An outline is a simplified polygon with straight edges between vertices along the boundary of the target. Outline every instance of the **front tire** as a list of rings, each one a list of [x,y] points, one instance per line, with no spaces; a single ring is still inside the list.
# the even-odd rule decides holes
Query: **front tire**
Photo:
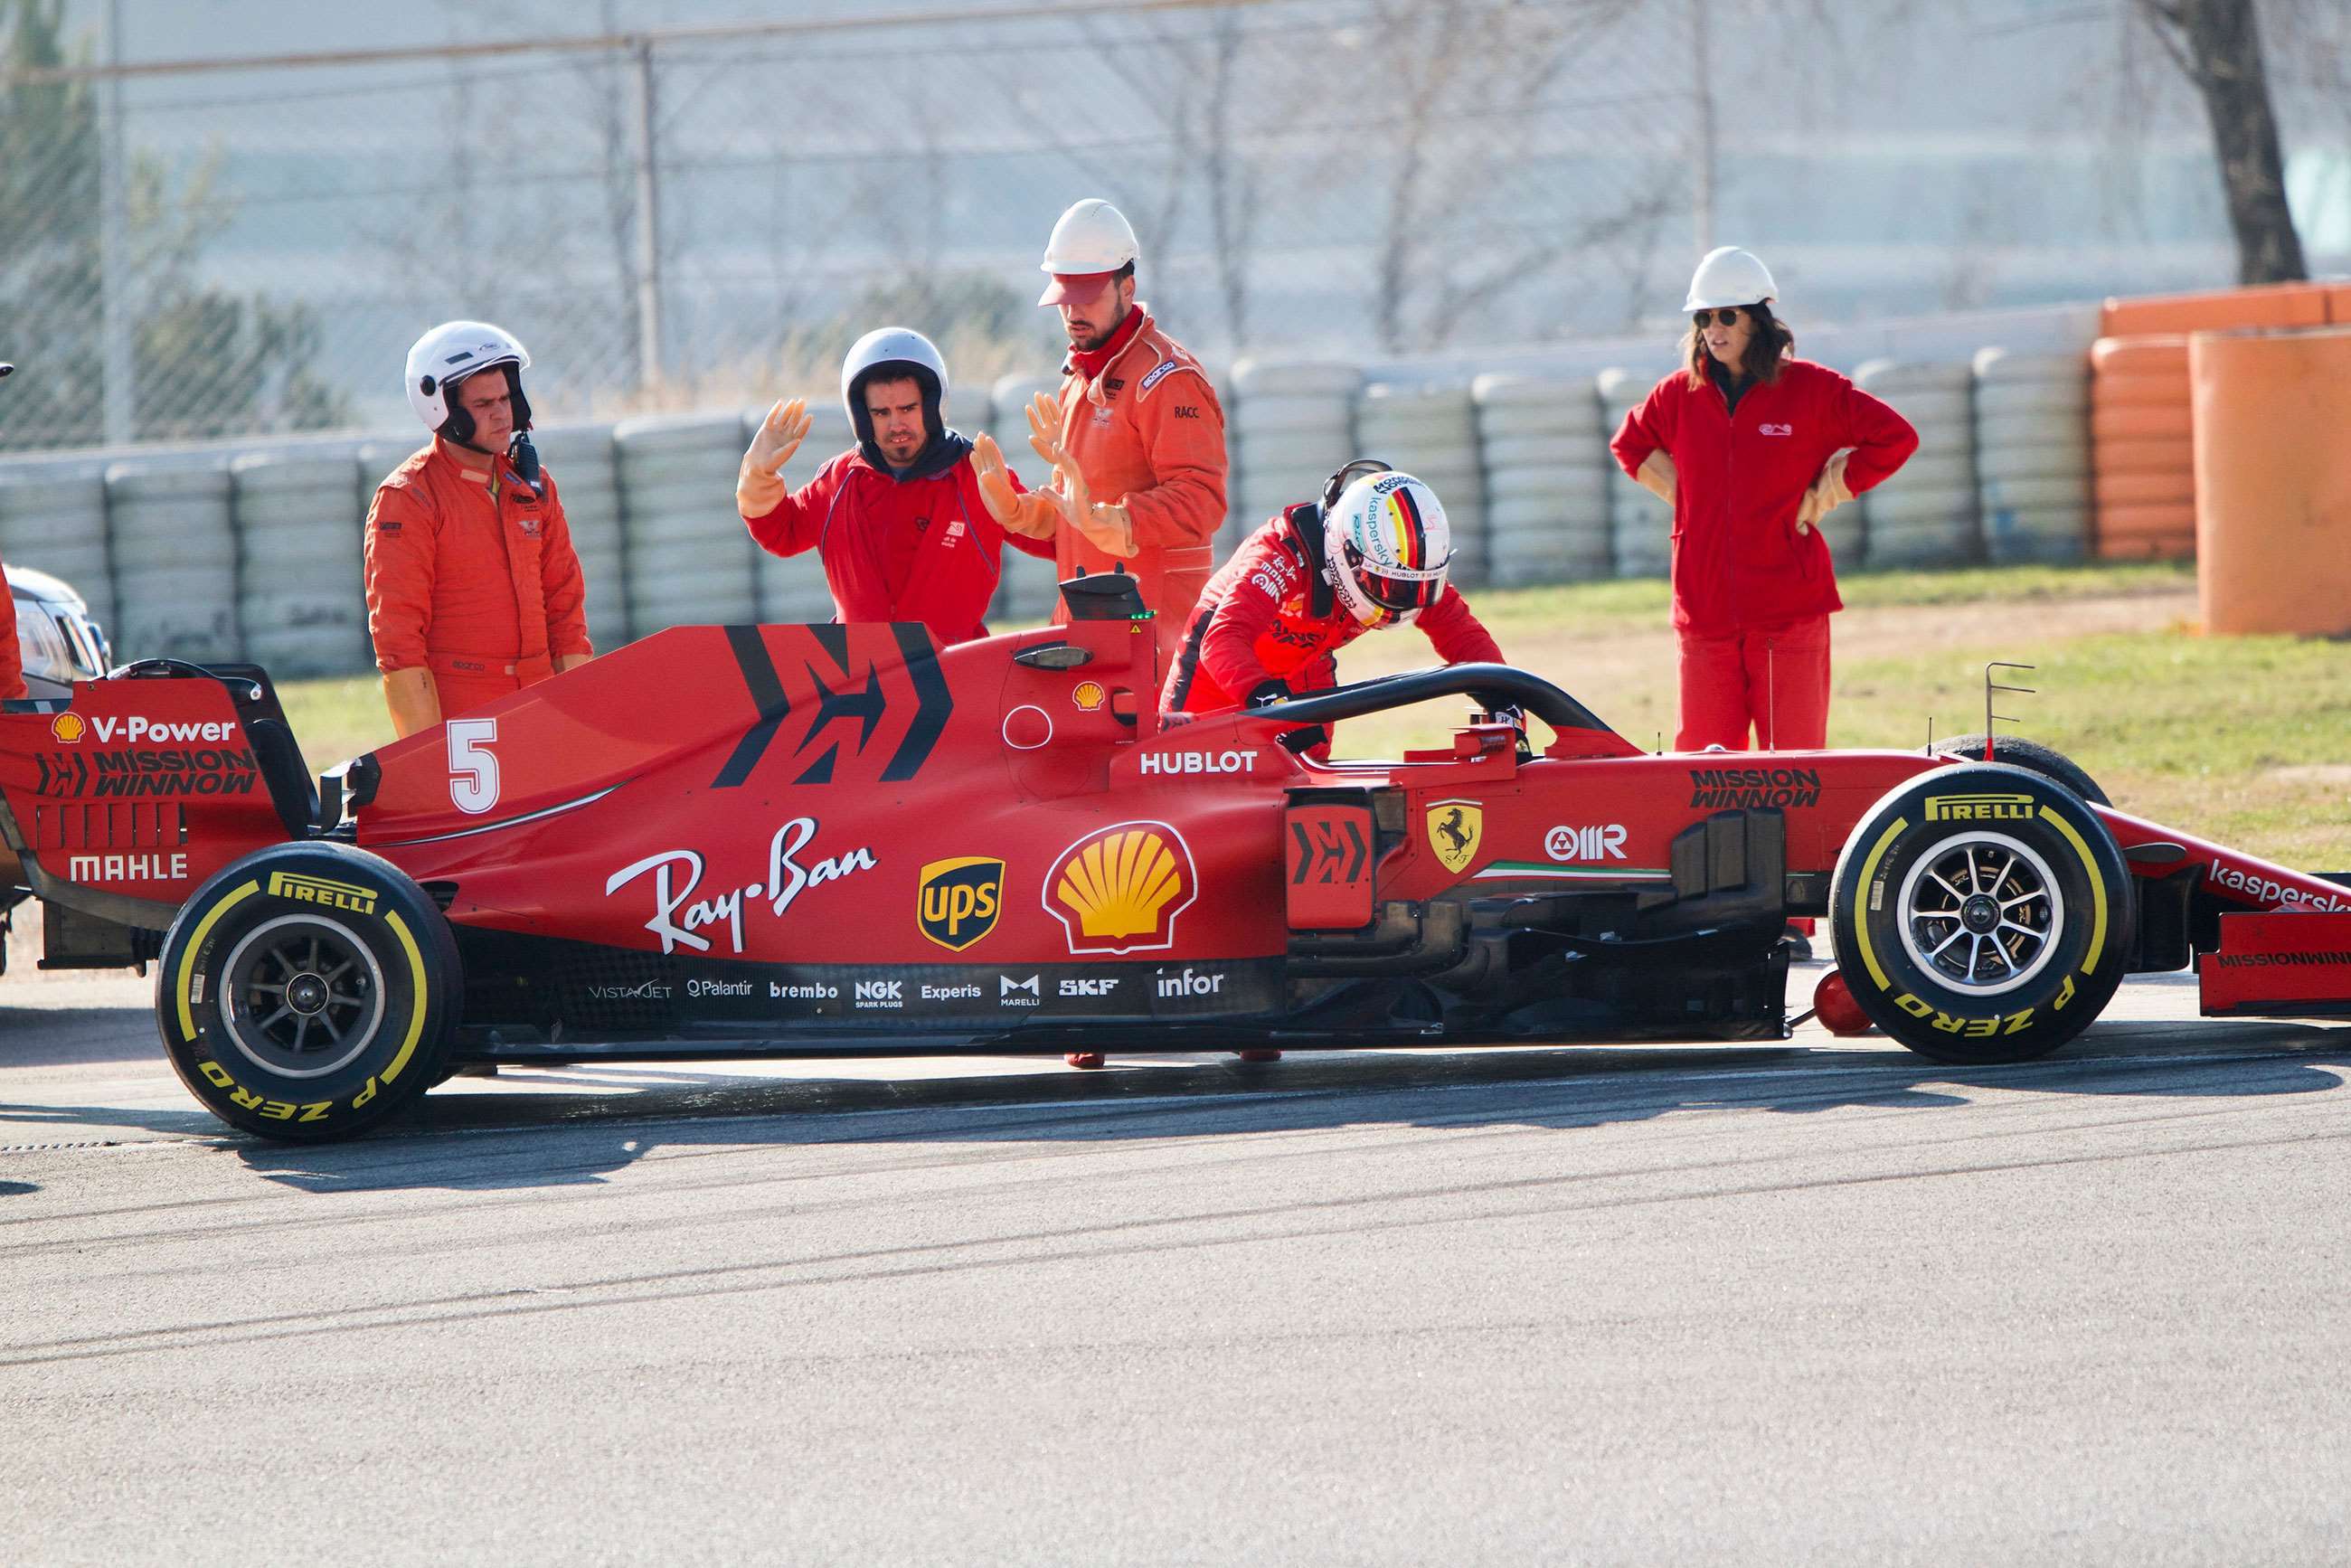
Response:
[[[1930,771],[1889,792],[1858,824],[1841,855],[1832,887],[1831,914],[1839,969],[1858,1005],[1886,1034],[1935,1061],[1970,1064],[2029,1060],[2049,1054],[2080,1033],[2111,1000],[2127,965],[2135,911],[2126,862],[2104,825],[2079,797],[2035,770],[1980,762]]]
[[[2003,734],[1991,737],[1991,761],[2013,765],[2053,779],[2091,804],[2110,806],[2112,802],[2104,789],[2085,770],[2069,758],[2053,748],[2023,737]],[[1985,737],[1981,732],[1952,737],[1936,744],[1936,754],[1963,761],[1982,761],[1985,754]]]
[[[455,939],[438,908],[411,880],[381,858],[342,844],[314,841],[275,845],[232,863],[200,888],[179,913],[162,947],[157,987],[158,1025],[173,1068],[196,1098],[223,1121],[243,1131],[282,1141],[319,1141],[355,1135],[411,1107],[443,1073],[452,1048],[463,990]]]

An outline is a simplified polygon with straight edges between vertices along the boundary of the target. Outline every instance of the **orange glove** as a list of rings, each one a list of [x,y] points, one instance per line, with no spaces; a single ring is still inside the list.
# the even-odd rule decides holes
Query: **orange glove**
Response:
[[[747,518],[765,517],[784,498],[787,489],[777,474],[812,429],[813,418],[808,413],[804,398],[774,403],[754,436],[738,472],[737,499],[739,514]]]
[[[1677,488],[1677,471],[1672,459],[1661,450],[1652,452],[1643,462],[1635,476],[1635,482],[1671,506],[1676,502]]]
[[[1132,558],[1137,553],[1131,520],[1123,505],[1092,503],[1083,476],[1061,445],[1059,434],[1059,408],[1049,393],[1037,393],[1027,410],[1032,449],[1050,466],[1065,520],[1103,553],[1117,558]]]
[[[1844,479],[1850,453],[1849,449],[1833,455],[1812,486],[1805,493],[1797,513],[1796,532],[1802,536],[1834,510],[1855,498]]]
[[[1051,538],[1061,517],[1056,498],[1048,494],[1016,491],[999,447],[990,435],[983,432],[975,439],[972,459],[977,482],[982,500],[992,517],[1008,532],[1042,539]]]

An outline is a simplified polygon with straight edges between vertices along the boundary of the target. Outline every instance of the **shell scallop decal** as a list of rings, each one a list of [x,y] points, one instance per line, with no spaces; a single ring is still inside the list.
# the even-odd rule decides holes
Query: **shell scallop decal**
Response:
[[[1119,954],[1165,949],[1172,946],[1176,918],[1195,901],[1197,891],[1196,871],[1188,847],[1176,829],[1158,821],[1131,821],[1100,829],[1066,848],[1045,876],[1044,906],[1064,927],[1071,954]]]

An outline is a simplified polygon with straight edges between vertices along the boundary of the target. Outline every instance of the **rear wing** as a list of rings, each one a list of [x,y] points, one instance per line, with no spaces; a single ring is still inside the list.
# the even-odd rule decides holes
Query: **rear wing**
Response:
[[[196,887],[228,862],[264,845],[317,832],[315,791],[267,674],[253,665],[203,666],[158,659],[125,666],[106,679],[77,682],[71,698],[0,704],[0,831],[20,863],[19,881],[46,903],[123,926],[161,932]]]

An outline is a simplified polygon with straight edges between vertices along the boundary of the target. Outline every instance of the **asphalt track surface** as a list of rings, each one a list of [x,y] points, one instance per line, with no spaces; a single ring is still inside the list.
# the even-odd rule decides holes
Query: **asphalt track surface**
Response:
[[[444,1086],[397,1130],[355,1145],[296,1149],[225,1134],[162,1065],[139,982],[0,984],[0,1557],[10,1563],[2342,1563],[2350,1553],[2351,1028],[2196,1019],[2192,980],[2135,981],[2091,1034],[2045,1063],[1965,1071],[1806,1027],[1786,1046],[1332,1055],[1249,1070],[1216,1058],[1132,1059],[1097,1075],[1019,1060],[532,1071]]]

